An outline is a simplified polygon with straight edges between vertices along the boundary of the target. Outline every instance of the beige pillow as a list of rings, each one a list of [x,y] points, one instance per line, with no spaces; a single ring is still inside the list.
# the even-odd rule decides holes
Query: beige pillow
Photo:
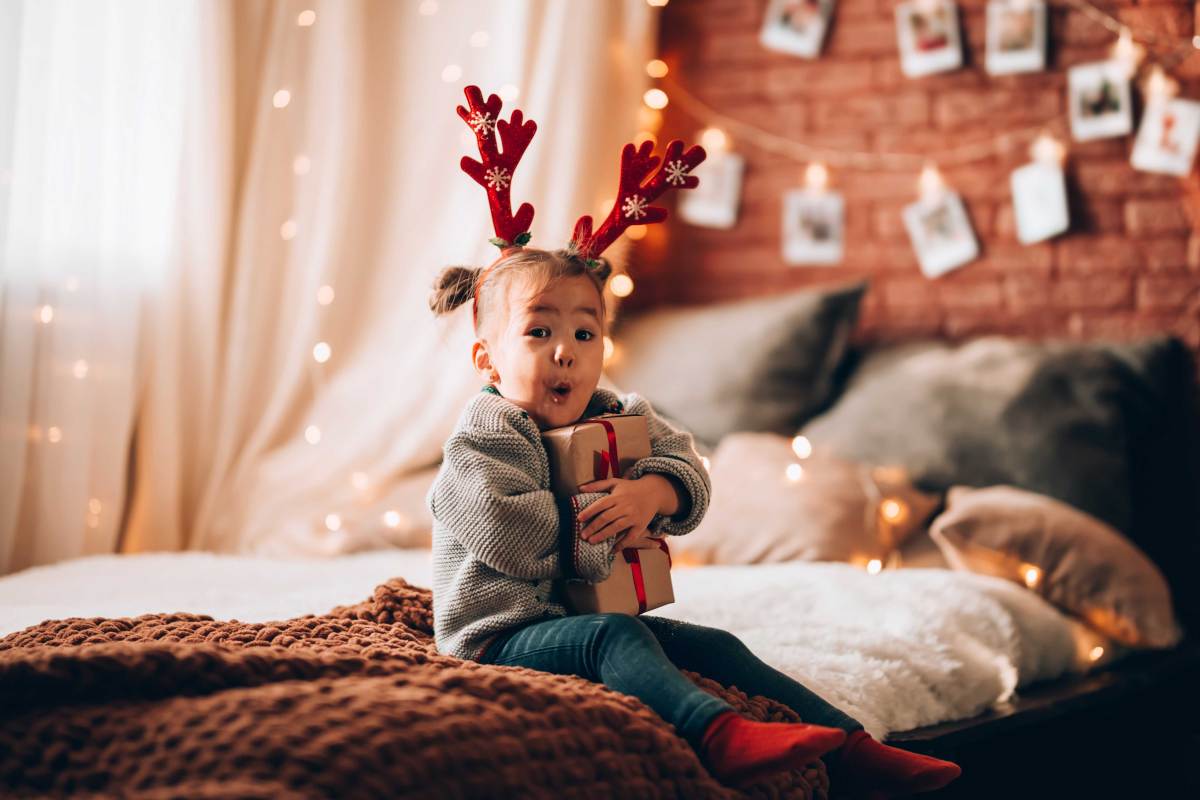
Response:
[[[872,468],[815,453],[801,460],[793,449],[793,438],[767,433],[734,433],[722,439],[712,457],[710,471],[713,487],[711,504],[701,524],[688,535],[670,539],[672,554],[679,554],[682,563],[743,564],[796,560],[843,561],[865,566],[874,558],[885,564],[892,551],[934,514],[941,497],[918,492],[895,470]],[[800,465],[799,477],[788,476],[789,465]]]
[[[1126,645],[1148,647],[1170,647],[1181,638],[1172,609],[1169,589],[1159,569],[1134,545],[1111,526],[1071,506],[1045,496],[1007,486],[981,488],[953,487],[948,496],[948,508],[932,522],[930,533],[954,569],[995,575],[1025,584],[1058,607],[1088,623],[1092,628]]]

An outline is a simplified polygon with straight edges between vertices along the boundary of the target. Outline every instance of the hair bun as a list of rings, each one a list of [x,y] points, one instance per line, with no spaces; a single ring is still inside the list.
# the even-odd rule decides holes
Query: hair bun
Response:
[[[435,278],[433,290],[429,297],[429,305],[434,314],[441,315],[447,313],[473,299],[476,282],[482,270],[477,267],[451,266],[442,269]]]

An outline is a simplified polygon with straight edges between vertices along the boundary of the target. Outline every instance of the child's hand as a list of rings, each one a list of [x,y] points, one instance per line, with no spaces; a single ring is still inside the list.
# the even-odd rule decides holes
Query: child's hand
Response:
[[[639,530],[631,529],[625,533],[615,546],[616,550],[627,548],[644,549],[651,549],[659,547],[658,541],[648,529],[643,528]]]
[[[663,484],[671,491],[670,484],[659,476],[649,474],[634,480],[612,478],[586,483],[579,487],[581,492],[609,491],[609,496],[596,501],[579,513],[577,520],[586,524],[579,536],[590,543],[598,542],[629,530],[638,531],[647,527],[663,503]]]

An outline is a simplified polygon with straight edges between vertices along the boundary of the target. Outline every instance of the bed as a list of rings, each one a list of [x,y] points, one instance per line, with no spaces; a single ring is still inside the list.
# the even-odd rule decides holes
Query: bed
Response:
[[[871,733],[917,750],[963,753],[964,728],[942,727],[970,719],[978,733],[984,720],[1023,715],[1024,687],[1075,681],[1107,664],[1090,658],[1098,636],[1018,585],[992,577],[934,569],[902,569],[873,574],[846,564],[799,563],[681,568],[675,571],[676,603],[648,612],[726,628],[739,636],[768,663],[801,680],[863,721]],[[141,645],[175,639],[198,648],[215,641],[223,648],[259,645],[258,651],[305,651],[324,636],[310,626],[279,623],[356,605],[389,594],[388,581],[429,586],[430,551],[416,548],[359,553],[328,560],[241,557],[194,553],[90,557],[0,578],[0,674],[10,693],[3,731],[11,755],[31,716],[60,721],[56,736],[79,724],[79,705],[140,711],[111,730],[124,736],[156,713],[195,713],[194,702],[220,705],[222,696],[260,703],[243,676],[205,684],[177,653],[153,664],[114,664],[128,655],[113,651],[102,668],[72,659],[96,645],[133,647],[132,631],[149,626]],[[298,753],[277,744],[269,761],[240,752],[242,767],[193,775],[177,763],[174,769],[109,771],[102,778],[62,761],[31,784],[7,783],[8,789],[71,793],[87,786],[88,773],[105,788],[169,794],[288,793],[312,779],[296,766],[332,758],[330,751]],[[608,741],[609,771],[541,773],[542,784],[525,776],[522,793],[563,796],[603,787],[652,796],[734,796],[707,777],[688,749],[668,746],[672,730],[647,709],[614,724],[627,731],[632,720],[662,736],[659,748]],[[462,782],[460,776],[487,774],[487,764],[455,769],[456,753],[470,763],[475,737],[431,734],[403,741],[406,747],[429,756],[410,784],[388,783],[395,795],[487,796],[497,784]],[[827,796],[823,774],[783,776],[754,790],[796,797]],[[285,672],[253,688],[274,688],[276,705],[289,696],[286,686],[349,680],[320,673]],[[418,692],[380,719],[354,718],[370,732],[385,721],[397,722],[432,700]],[[269,704],[254,711],[255,727],[270,732],[298,710]],[[522,754],[533,767],[551,759],[571,765],[580,754],[567,749]],[[763,718],[787,718],[787,709],[743,696],[736,700]],[[641,704],[602,690],[595,709],[626,712]],[[321,651],[360,655],[378,644],[358,636]],[[520,692],[498,691],[479,714],[490,714]],[[321,784],[317,793],[354,794],[348,785]],[[188,730],[162,732],[187,752]],[[208,620],[238,620],[236,635],[213,623]],[[408,653],[398,651],[367,658],[406,660]],[[78,622],[46,627],[39,622],[78,618]],[[139,616],[164,611],[176,612],[167,620]],[[12,692],[36,695],[33,701],[15,701]],[[479,667],[487,673],[513,671],[510,667]],[[127,691],[110,688],[124,682],[137,684]],[[272,748],[269,732],[258,747]],[[47,666],[48,650],[61,658]],[[446,731],[463,733],[453,720]]]

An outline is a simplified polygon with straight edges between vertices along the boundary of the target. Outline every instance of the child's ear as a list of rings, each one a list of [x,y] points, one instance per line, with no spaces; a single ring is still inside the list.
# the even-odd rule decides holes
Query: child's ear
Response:
[[[472,346],[472,359],[474,367],[479,374],[486,380],[490,380],[494,370],[490,356],[487,351],[485,343],[481,339],[476,339]]]

